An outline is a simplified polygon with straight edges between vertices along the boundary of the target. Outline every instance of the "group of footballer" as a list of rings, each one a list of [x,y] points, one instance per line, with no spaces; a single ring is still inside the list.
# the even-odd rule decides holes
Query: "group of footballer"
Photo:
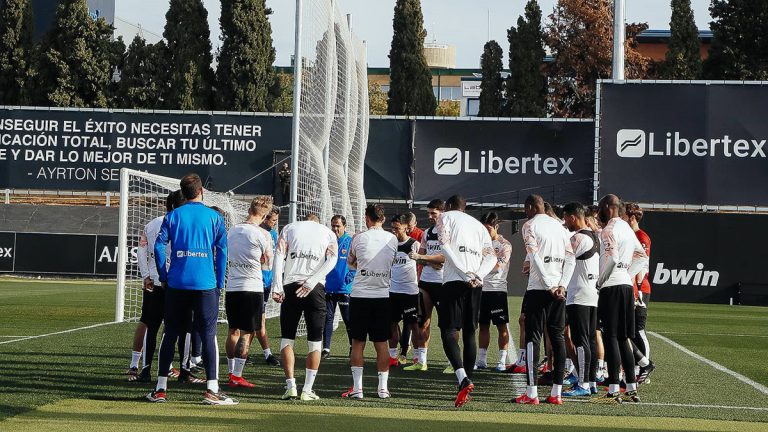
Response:
[[[427,204],[430,227],[421,231],[412,212],[387,218],[381,205],[367,205],[364,216],[367,229],[350,236],[343,215],[334,215],[328,228],[313,213],[277,232],[278,210],[267,195],[252,200],[246,221],[234,221],[228,231],[225,214],[203,204],[203,184],[195,173],[181,178],[180,189],[168,195],[166,215],[150,221],[142,232],[138,257],[144,284],[141,320],[136,330],[128,381],[151,382],[151,366],[160,325],[164,324],[159,350],[156,388],[145,397],[152,402],[166,402],[169,376],[182,382],[206,384],[203,402],[212,405],[233,405],[239,402],[219,389],[219,351],[216,333],[219,299],[226,285],[225,305],[229,330],[226,342],[229,387],[253,388],[243,375],[252,339],[259,339],[267,364],[284,367],[286,382],[283,399],[319,400],[313,388],[321,361],[330,357],[335,312],[339,309],[348,337],[352,384],[342,398],[363,399],[364,348],[369,339],[376,350],[377,397],[389,398],[389,369],[397,366],[410,373],[426,371],[434,308],[437,312],[437,322],[444,351],[451,365],[445,370],[458,378],[457,408],[468,402],[475,387],[472,378],[474,370],[487,368],[491,323],[498,328],[499,358],[496,371],[526,374],[527,388],[515,401],[522,404],[538,404],[537,384],[552,384],[548,403],[561,404],[564,396],[590,397],[604,380],[608,385],[607,394],[595,401],[612,403],[639,402],[637,387],[654,369],[644,328],[649,288],[647,275],[650,240],[639,228],[643,210],[610,194],[596,206],[567,203],[558,215],[539,195],[528,196],[524,208],[528,220],[521,229],[526,252],[522,270],[529,278],[520,316],[520,347],[516,361],[511,359],[507,286],[512,244],[498,233],[501,221],[495,212],[484,213],[479,221],[465,212],[466,201],[459,195]],[[269,298],[280,304],[280,362],[269,350],[264,311]],[[306,324],[307,350],[304,385],[299,393],[294,374],[294,346],[302,315]],[[180,370],[171,367],[177,345],[180,357]],[[540,345],[544,344],[546,360],[539,364]],[[197,370],[205,370],[205,381],[194,374]],[[573,386],[566,391],[561,390],[565,381]],[[413,360],[406,357],[412,344]]]

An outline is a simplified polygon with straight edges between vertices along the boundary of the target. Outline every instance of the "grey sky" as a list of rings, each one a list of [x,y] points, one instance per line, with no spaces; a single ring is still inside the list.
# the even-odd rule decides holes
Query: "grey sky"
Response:
[[[516,23],[517,19],[523,12],[527,0],[421,0],[429,41],[436,37],[437,42],[455,45],[457,50],[457,67],[477,68],[483,46],[488,39],[488,13],[490,9],[490,38],[496,40],[507,52],[506,30]],[[352,28],[360,39],[367,41],[369,67],[385,67],[389,65],[388,56],[392,34],[392,20],[395,0],[337,0],[341,11],[352,15]],[[277,54],[276,65],[287,66],[293,51],[295,0],[267,0],[267,5],[274,10],[271,20],[274,44]],[[152,32],[162,34],[168,2],[164,0],[116,0],[116,16],[127,22],[137,24]],[[668,29],[670,17],[670,0],[627,0],[626,15],[628,22],[647,22],[651,29]],[[219,43],[219,31],[220,0],[203,0],[209,12],[212,42],[215,50]],[[709,0],[692,0],[697,26],[701,29],[708,29],[711,18],[708,11]],[[546,19],[551,12],[557,0],[538,0]]]

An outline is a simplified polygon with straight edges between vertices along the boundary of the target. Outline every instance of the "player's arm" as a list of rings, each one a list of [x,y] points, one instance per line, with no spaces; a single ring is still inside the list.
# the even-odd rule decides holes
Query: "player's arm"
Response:
[[[435,230],[442,247],[443,256],[445,257],[445,261],[454,266],[463,276],[464,281],[468,281],[473,278],[471,276],[467,275],[468,271],[461,263],[453,249],[453,246],[451,240],[451,227],[443,222],[445,215],[441,215],[437,220]]]
[[[338,258],[338,244],[334,234],[329,231],[328,244],[325,253],[325,261],[305,283],[304,286],[310,291],[335,268]]]
[[[633,279],[640,281],[638,285],[641,284],[644,277],[648,270],[649,262],[649,258],[646,252],[646,250],[637,238],[635,238],[633,243],[634,247],[632,260],[628,269],[628,272]]]
[[[227,234],[223,217],[219,216],[214,229],[214,245],[215,271],[218,289],[223,289],[225,285],[227,266]]]
[[[650,264],[650,260],[651,252],[650,253],[651,245],[651,240],[646,234],[640,242],[648,258],[648,264]],[[642,284],[645,276],[649,271],[649,266],[646,265],[645,272],[640,271],[635,277],[635,280],[638,287]]]
[[[282,302],[284,295],[282,279],[283,281],[283,271],[285,263],[285,259],[287,254],[287,243],[285,237],[285,230],[279,235],[275,257],[274,260],[272,285],[273,299],[278,302]]]
[[[538,253],[539,249],[538,241],[532,228],[532,225],[527,223],[523,225],[522,233],[523,239],[527,254],[526,259],[530,264],[530,270],[533,270],[539,274],[547,288],[552,288],[557,286],[558,281],[551,280],[547,278],[544,272],[544,263]]]
[[[274,262],[274,256],[273,249],[274,247],[271,235],[265,230],[263,230],[262,249],[261,259],[262,269],[268,271],[272,269]]]
[[[483,233],[482,253],[483,257],[479,268],[476,274],[479,280],[479,284],[482,285],[482,281],[498,264],[499,260],[494,250],[492,242],[487,232]]]
[[[347,260],[348,266],[351,271],[357,271],[357,260],[356,253],[357,239],[357,235],[354,235],[350,243]]]
[[[616,242],[613,234],[613,230],[603,229],[601,233],[601,241],[603,250],[601,255],[600,266],[600,274],[598,278],[597,286],[602,289],[603,284],[608,280],[615,269],[616,264],[619,260],[616,246]]]
[[[161,227],[154,245],[154,250],[155,262],[158,273],[159,279],[162,283],[167,283],[166,254],[166,247],[169,241],[170,223],[169,216],[165,216],[163,220]]]
[[[565,259],[562,270],[562,275],[558,287],[559,294],[564,295],[566,289],[573,275],[576,266],[575,253],[571,240],[567,235],[563,235],[563,240],[565,247]]]
[[[148,252],[147,249],[148,245],[148,241],[146,235],[146,228],[141,234],[137,251],[138,266],[143,282],[144,289],[152,289],[151,285],[152,283],[149,268]]]

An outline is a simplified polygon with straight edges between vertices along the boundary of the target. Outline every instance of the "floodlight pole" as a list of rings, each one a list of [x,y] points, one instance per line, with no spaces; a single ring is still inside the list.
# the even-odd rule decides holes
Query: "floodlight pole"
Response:
[[[625,80],[625,0],[614,0],[614,37],[612,77],[615,80]]]
[[[300,155],[299,151],[300,135],[300,120],[302,68],[302,8],[303,0],[296,0],[295,37],[294,68],[293,114],[291,158],[290,202],[289,219],[289,223],[297,222],[298,181],[299,160]]]

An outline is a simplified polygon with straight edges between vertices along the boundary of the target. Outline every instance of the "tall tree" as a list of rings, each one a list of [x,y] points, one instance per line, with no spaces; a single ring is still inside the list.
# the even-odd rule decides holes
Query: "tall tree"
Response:
[[[764,1],[734,0],[712,0],[709,10],[713,20],[710,24],[714,37],[709,57],[704,66],[705,70],[705,76],[710,79],[763,80],[768,79],[768,25],[768,2]]]
[[[121,76],[118,105],[123,108],[140,109],[151,109],[163,107],[163,100],[158,97],[162,92],[167,66],[165,59],[166,47],[162,40],[156,44],[148,44],[141,36],[137,35],[128,48]]]
[[[203,4],[202,0],[170,0],[169,10],[166,14],[166,25],[163,35],[166,41],[168,52],[169,75],[165,92],[165,106],[170,109],[197,110],[210,110],[213,106],[213,93],[214,73],[211,65],[213,60],[210,38],[210,31],[207,20],[208,13]]]
[[[216,73],[217,108],[225,110],[246,111],[266,111],[269,105],[269,91],[275,79],[272,65],[275,59],[275,51],[272,45],[272,36],[271,27],[268,17],[273,11],[266,7],[265,0],[221,0],[222,13],[220,20],[223,44],[218,56],[218,67]]]
[[[28,102],[26,90],[29,84],[28,80],[31,73],[31,58],[33,53],[32,32],[32,13],[30,0],[0,0],[0,105],[19,105]]]
[[[481,84],[481,91],[479,99],[479,107],[478,116],[483,117],[497,117],[501,116],[503,106],[503,80],[501,76],[503,65],[503,53],[502,49],[496,41],[492,40],[484,44],[484,50],[481,60],[482,79]]]
[[[612,74],[613,19],[612,0],[558,0],[546,31],[546,41],[554,57],[550,75],[551,84],[550,101],[554,115],[560,117],[593,117],[595,108],[595,92],[597,80],[610,78]],[[648,71],[649,60],[636,50],[636,35],[648,28],[646,24],[629,24],[626,28],[625,72],[628,79],[643,78]]]
[[[666,79],[678,79],[689,80],[701,78],[702,66],[698,28],[695,22],[690,0],[671,0],[672,14],[670,24],[671,35],[666,56],[665,62],[662,68],[662,77]]]
[[[423,51],[426,34],[423,23],[423,16],[419,0],[397,0],[394,12],[393,27],[393,37],[389,56],[390,60],[390,89],[388,93],[388,115],[421,115],[430,116],[435,114],[435,110],[437,105],[432,86],[432,76]]]
[[[57,7],[56,18],[52,27],[44,37],[40,49],[38,69],[35,86],[35,103],[46,105],[73,107],[107,107],[109,100],[109,88],[111,81],[111,61],[115,58],[112,49],[112,36],[113,28],[102,19],[92,20],[85,0],[62,0]]]
[[[518,17],[517,28],[511,27],[507,32],[509,44],[509,62],[510,74],[506,82],[506,99],[505,114],[514,117],[546,117],[547,111],[547,80],[542,68],[545,53],[544,46],[544,36],[541,23],[542,12],[536,0],[529,0],[525,8],[524,16]]]

